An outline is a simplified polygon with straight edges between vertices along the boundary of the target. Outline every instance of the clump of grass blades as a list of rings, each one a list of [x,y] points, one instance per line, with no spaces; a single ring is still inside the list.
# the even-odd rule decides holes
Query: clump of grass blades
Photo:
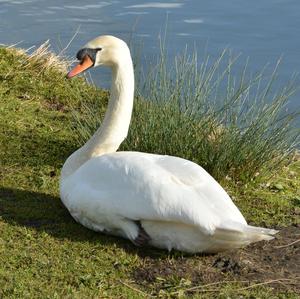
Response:
[[[294,122],[299,115],[300,111],[284,113],[283,109],[286,105],[290,96],[295,93],[295,77],[284,87],[275,92],[275,87],[279,61],[268,79],[264,74],[264,70],[252,77],[247,74],[247,61],[244,68],[239,75],[234,76],[232,70],[236,62],[225,49],[213,63],[209,57],[199,64],[196,53],[190,56],[186,52],[176,57],[174,63],[168,62],[166,50],[162,47],[156,63],[151,64],[146,74],[141,70],[136,70],[138,86],[136,91],[137,95],[129,135],[120,150],[132,150],[178,156],[194,161],[203,167],[216,178],[221,180],[228,176],[237,181],[245,181],[257,177],[258,173],[262,176],[271,174],[286,163],[291,153],[299,143],[299,130],[295,129]],[[85,142],[88,138],[100,124],[97,109],[90,104],[85,106],[90,116],[80,122],[81,143]]]
[[[41,72],[48,70],[54,69],[55,71],[59,71],[65,73],[68,67],[71,63],[67,58],[62,55],[57,55],[53,53],[50,49],[50,44],[49,40],[47,40],[37,48],[33,47],[26,49],[19,48],[15,48],[14,45],[10,46],[4,46],[4,48],[9,49],[19,55],[15,56],[19,59],[23,69],[31,69],[35,68]]]

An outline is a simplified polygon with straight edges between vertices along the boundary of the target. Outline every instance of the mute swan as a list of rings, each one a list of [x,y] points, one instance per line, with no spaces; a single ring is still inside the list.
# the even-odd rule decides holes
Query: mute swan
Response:
[[[223,188],[202,168],[193,162],[177,157],[135,152],[115,152],[127,135],[132,112],[134,93],[134,74],[130,52],[125,42],[113,36],[100,36],[89,42],[76,54],[80,63],[66,75],[70,78],[92,67],[103,65],[112,68],[112,83],[110,100],[102,125],[88,141],[68,158],[63,166],[60,183],[60,193],[62,201],[76,221],[93,230],[127,238],[139,246],[147,244],[168,250],[175,249],[191,253],[202,252],[217,252],[228,249],[241,247],[253,242],[272,239],[276,231],[269,229],[249,226],[240,212]]]

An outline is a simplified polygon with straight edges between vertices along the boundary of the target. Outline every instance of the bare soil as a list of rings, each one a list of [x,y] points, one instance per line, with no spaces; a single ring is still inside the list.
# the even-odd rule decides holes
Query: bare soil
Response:
[[[286,228],[282,228],[274,240],[267,242],[259,242],[237,251],[230,251],[213,255],[198,255],[193,258],[190,256],[176,256],[166,259],[159,259],[148,256],[144,258],[142,266],[135,270],[132,274],[135,282],[142,287],[149,286],[156,291],[173,283],[182,283],[187,285],[184,289],[193,292],[202,286],[211,286],[215,287],[223,283],[236,281],[242,283],[246,288],[250,288],[256,285],[267,285],[272,287],[275,292],[289,290],[300,294],[300,225],[295,225]]]

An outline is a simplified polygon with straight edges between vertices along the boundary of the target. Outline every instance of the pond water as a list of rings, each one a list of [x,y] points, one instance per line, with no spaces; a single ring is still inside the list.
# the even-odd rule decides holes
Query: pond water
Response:
[[[191,49],[198,48],[204,50],[213,57],[217,57],[224,48],[230,48],[233,53],[242,55],[242,62],[250,56],[249,69],[253,73],[259,70],[268,63],[274,65],[279,58],[284,57],[280,69],[280,79],[283,83],[291,77],[292,73],[300,71],[300,0],[251,0],[177,0],[167,1],[109,0],[105,1],[89,0],[84,1],[70,0],[0,0],[0,43],[13,44],[20,42],[20,46],[26,48],[40,44],[49,39],[56,52],[65,47],[77,30],[77,35],[67,50],[67,55],[74,56],[77,50],[90,39],[100,34],[110,34],[118,36],[128,41],[134,32],[134,38],[143,40],[143,56],[148,57],[159,52],[158,36],[164,29],[167,23],[168,53],[173,56],[183,50],[186,45]],[[294,96],[288,109],[294,109],[299,106],[298,96]],[[102,82],[103,86],[107,87],[108,80],[105,74]]]

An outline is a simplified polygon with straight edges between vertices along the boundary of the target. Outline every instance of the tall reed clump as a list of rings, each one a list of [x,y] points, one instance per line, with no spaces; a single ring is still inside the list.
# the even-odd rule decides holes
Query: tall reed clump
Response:
[[[160,55],[155,63],[150,65],[146,73],[141,70],[136,70],[137,83],[135,105],[129,135],[122,145],[121,150],[139,151],[178,156],[194,161],[203,167],[218,180],[229,177],[236,181],[245,181],[256,177],[270,174],[287,162],[292,152],[299,143],[299,130],[295,129],[294,122],[299,115],[300,111],[284,112],[289,97],[295,93],[295,78],[288,84],[280,89],[275,90],[276,79],[278,71],[278,63],[269,77],[264,75],[264,70],[252,77],[248,75],[246,62],[244,68],[239,75],[233,75],[233,68],[236,62],[225,49],[214,62],[208,56],[203,62],[198,63],[196,52],[190,56],[185,52],[175,58],[173,63],[169,61],[163,46]],[[85,106],[90,116],[80,121],[81,143],[85,142],[88,138],[100,124],[98,112],[90,104]]]

